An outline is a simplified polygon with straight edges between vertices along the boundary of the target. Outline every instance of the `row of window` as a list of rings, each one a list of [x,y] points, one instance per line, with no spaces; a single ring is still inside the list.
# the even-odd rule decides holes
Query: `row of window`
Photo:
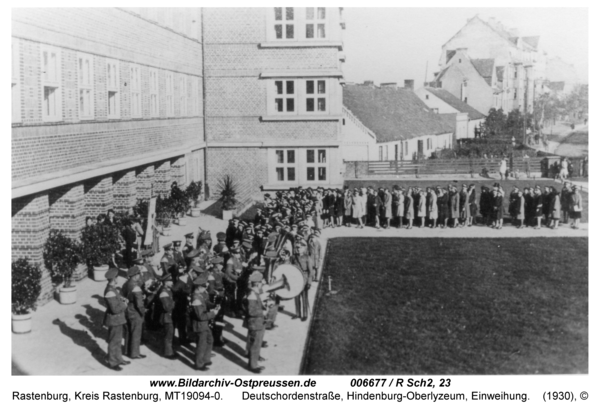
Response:
[[[328,13],[326,7],[274,7],[269,14],[269,22],[270,28],[268,38],[271,41],[302,41],[327,40],[331,37],[330,32],[330,26]]]
[[[327,182],[327,149],[277,149],[274,152],[275,156],[274,165],[275,182],[297,182],[301,177],[304,181],[311,182]],[[297,160],[297,154],[304,154],[303,161]]]
[[[95,118],[94,77],[106,81],[106,109],[108,119],[119,119],[121,115],[120,101],[123,85],[129,88],[132,118],[142,118],[142,96],[144,92],[141,75],[142,67],[137,64],[129,63],[129,83],[121,80],[120,61],[107,58],[101,73],[95,72],[94,58],[91,54],[77,53],[77,93],[79,120],[90,120]],[[62,95],[61,50],[56,47],[42,45],[41,54],[42,120],[51,122],[62,121]],[[175,117],[175,84],[174,79],[178,80],[180,116],[188,116],[188,103],[192,104],[191,109],[193,114],[199,115],[199,78],[165,71],[165,89],[166,117]],[[21,122],[19,66],[19,41],[13,38],[12,93],[12,123]],[[149,67],[148,101],[150,117],[159,117],[159,69]],[[190,78],[191,87],[187,84]]]
[[[331,97],[332,79],[295,79],[275,80],[271,82],[270,101],[267,112],[272,115],[297,115],[330,114],[330,106],[329,101]]]

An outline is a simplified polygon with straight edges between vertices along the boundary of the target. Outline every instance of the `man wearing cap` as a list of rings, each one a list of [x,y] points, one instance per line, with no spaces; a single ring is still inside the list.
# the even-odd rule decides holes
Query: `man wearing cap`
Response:
[[[210,359],[213,345],[213,337],[209,327],[209,320],[213,319],[219,310],[220,306],[216,306],[213,310],[209,312],[207,302],[206,304],[208,280],[206,275],[200,275],[194,281],[194,291],[192,295],[191,308],[191,315],[192,329],[197,337],[197,345],[195,353],[195,370],[206,371],[212,363]]]
[[[199,234],[197,241],[197,248],[199,248],[203,246],[207,249],[207,252],[210,252],[212,248],[212,239],[211,232],[207,230]]]
[[[242,314],[238,309],[240,303],[236,302],[236,296],[238,281],[244,268],[243,262],[241,260],[241,250],[237,247],[231,249],[231,256],[227,261],[225,267],[225,278],[224,282],[226,299],[229,312],[237,316]]]
[[[229,252],[228,246],[227,245],[225,241],[226,241],[226,234],[222,232],[218,232],[220,233],[217,233],[217,239],[218,243],[214,246],[213,251],[215,255],[223,257],[225,254]]]
[[[179,269],[184,270],[187,266],[184,256],[181,250],[181,241],[177,240],[172,242],[173,244],[173,259]]]
[[[125,345],[126,353],[132,359],[139,359],[147,357],[140,353],[140,348],[142,333],[142,327],[146,310],[144,303],[143,294],[140,281],[141,275],[139,266],[134,266],[128,270],[128,280],[123,287],[123,295],[128,301],[126,312],[128,330],[125,336]]]
[[[168,359],[176,359],[176,355],[173,350],[174,326],[172,314],[175,306],[172,290],[173,282],[173,277],[169,274],[161,278],[162,286],[159,296],[161,307],[161,313],[159,321],[163,328],[163,356]]]
[[[162,271],[162,275],[165,276],[168,274],[175,276],[179,275],[179,270],[174,258],[173,253],[173,243],[169,243],[163,246],[164,254],[161,259],[160,263]]]
[[[182,250],[182,253],[186,267],[189,267],[190,259],[188,259],[187,254],[194,250],[195,250],[195,245],[193,240],[194,236],[194,232],[190,232],[184,236],[185,238],[185,244]]]
[[[127,321],[125,315],[128,301],[120,295],[117,285],[116,279],[119,270],[116,268],[110,268],[105,275],[108,281],[104,294],[105,303],[107,307],[104,318],[103,323],[108,329],[107,344],[108,344],[107,357],[107,363],[110,369],[117,371],[122,371],[121,365],[126,365],[131,362],[123,360],[121,346],[123,335],[123,328]]]
[[[229,224],[226,230],[226,241],[227,247],[231,248],[232,247],[234,238],[236,237],[238,225],[239,220],[235,217],[229,221]]]
[[[188,298],[191,294],[193,290],[193,281],[195,278],[194,268],[200,269],[200,267],[193,265],[191,265],[187,272],[179,276],[173,285],[172,290],[174,301],[174,307],[172,315],[175,327],[177,327],[179,343],[181,345],[187,345],[190,341],[188,335],[187,327],[189,318],[189,314],[188,307],[189,303]],[[196,249],[191,253],[198,252]]]
[[[254,373],[261,373],[264,367],[259,366],[260,355],[260,351],[265,330],[264,317],[264,306],[260,296],[262,285],[263,276],[259,271],[254,271],[249,278],[250,286],[243,303],[245,315],[245,319],[248,330],[247,342],[249,351],[249,363],[248,361],[249,370]]]
[[[222,271],[223,265],[223,258],[217,256],[210,259],[209,262],[210,267],[208,277],[208,293],[214,305],[218,305],[221,307],[224,300],[224,285],[223,283],[224,275]],[[214,346],[220,347],[226,344],[222,334],[224,327],[224,309],[220,308],[211,324],[212,324],[211,328],[214,341]]]

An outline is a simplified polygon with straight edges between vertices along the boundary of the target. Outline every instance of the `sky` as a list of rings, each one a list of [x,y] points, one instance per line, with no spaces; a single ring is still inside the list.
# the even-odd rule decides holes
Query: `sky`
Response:
[[[344,33],[344,51],[346,58],[344,73],[346,81],[359,83],[368,80],[374,80],[376,84],[383,82],[396,82],[402,86],[405,79],[415,79],[415,87],[424,82],[427,65],[428,80],[432,80],[432,73],[438,71],[438,63],[442,45],[446,42],[466,24],[467,20],[477,14],[484,20],[494,17],[508,28],[517,28],[521,36],[540,35],[540,48],[546,51],[549,57],[558,56],[566,62],[574,65],[582,82],[588,82],[588,9],[584,8],[352,8],[348,7],[343,9],[347,27]]]

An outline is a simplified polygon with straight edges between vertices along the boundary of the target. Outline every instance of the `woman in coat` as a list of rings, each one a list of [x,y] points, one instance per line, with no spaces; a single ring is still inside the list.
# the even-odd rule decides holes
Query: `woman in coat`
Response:
[[[561,216],[561,200],[559,192],[552,186],[552,196],[550,213],[551,219],[551,229],[558,229],[559,224]]]
[[[579,186],[573,185],[573,192],[570,197],[571,203],[571,217],[573,220],[573,224],[570,226],[575,229],[579,229],[579,225],[581,217],[581,214],[583,210],[583,202]]]
[[[353,198],[352,191],[348,189],[345,191],[344,198],[344,223],[346,227],[350,227],[351,219],[352,221],[352,216]]]
[[[359,189],[354,189],[354,193],[352,197],[352,216],[357,222],[356,228],[362,228],[364,227],[362,218],[364,214],[364,207],[362,197],[362,192],[359,193]]]
[[[467,222],[468,227],[473,225],[475,221],[475,217],[477,213],[477,196],[475,186],[474,184],[470,184],[468,192],[469,198],[468,204],[469,208],[469,216],[470,216]]]
[[[405,217],[407,220],[407,224],[406,228],[408,229],[412,229],[412,227],[414,216],[414,207],[413,190],[412,188],[408,188],[406,192],[405,198],[404,203],[405,201]]]
[[[459,194],[459,201],[460,217],[462,220],[461,227],[465,227],[468,223],[470,218],[469,195],[466,184],[463,184],[461,190]]]
[[[544,200],[542,196],[541,190],[538,185],[537,187],[536,185],[535,192],[534,200],[535,210],[535,217],[537,221],[537,225],[533,228],[538,229],[542,228],[541,227],[541,221],[544,216],[543,205],[544,207]]]
[[[449,216],[448,202],[449,202],[447,193],[442,187],[437,187],[437,205],[439,224],[443,228],[447,228],[448,214]]]
[[[513,205],[513,211],[515,215],[515,219],[521,224],[516,228],[520,229],[524,228],[525,212],[525,197],[523,196],[523,192],[519,190],[516,198]]]
[[[388,188],[385,188],[384,191],[383,207],[384,211],[382,215],[384,218],[385,216],[386,223],[385,228],[389,230],[391,222],[392,214],[392,195]]]
[[[457,228],[460,215],[460,199],[459,195],[454,186],[450,186],[449,198],[450,212],[450,216],[453,220],[453,228]]]
[[[493,227],[497,229],[502,229],[503,223],[504,210],[503,205],[503,192],[499,190],[494,191],[493,209],[495,217],[495,224]]]
[[[425,226],[425,217],[427,216],[427,212],[426,195],[425,191],[421,190],[418,197],[417,216],[420,218],[421,222],[420,228],[426,227]]]
[[[393,199],[396,204],[395,210],[393,215],[397,220],[398,224],[397,227],[402,229],[403,225],[403,220],[405,212],[405,196],[402,188],[395,185],[394,190],[394,195]]]
[[[341,227],[344,215],[344,198],[341,191],[337,191],[335,199],[335,222],[334,226]]]
[[[438,214],[437,196],[435,193],[433,188],[427,188],[427,216],[432,224],[431,223],[431,228],[435,228],[437,224]]]

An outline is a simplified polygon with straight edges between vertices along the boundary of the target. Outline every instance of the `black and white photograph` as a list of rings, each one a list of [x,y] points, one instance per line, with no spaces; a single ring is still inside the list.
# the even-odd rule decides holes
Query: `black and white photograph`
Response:
[[[588,7],[451,8],[353,7],[215,7],[219,3],[178,6],[148,2],[149,7],[11,7],[11,26],[11,375],[16,376],[102,376],[128,383],[132,376],[243,377],[286,376],[317,379],[350,376],[492,376],[579,375],[581,380],[590,374],[589,239],[590,227],[589,176]],[[571,390],[580,402],[583,390]]]

